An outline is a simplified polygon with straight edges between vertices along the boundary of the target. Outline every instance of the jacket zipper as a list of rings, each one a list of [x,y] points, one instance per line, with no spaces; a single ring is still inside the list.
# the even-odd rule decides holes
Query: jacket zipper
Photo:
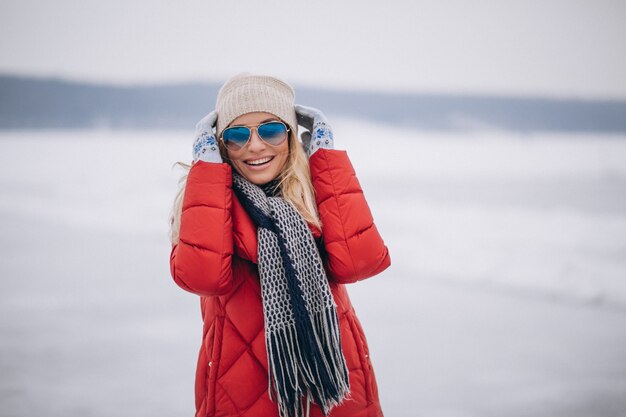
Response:
[[[216,386],[217,374],[219,369],[220,353],[222,346],[220,342],[222,340],[225,321],[223,316],[219,315],[215,316],[214,332],[212,337],[210,357],[207,365],[207,385],[208,393],[207,414],[212,417],[216,412]]]
[[[371,362],[369,356],[369,352],[366,341],[364,339],[364,333],[356,317],[349,313],[347,313],[352,332],[359,354],[364,380],[364,387],[367,406],[371,404],[373,400],[373,394],[370,380],[372,372],[371,367]]]

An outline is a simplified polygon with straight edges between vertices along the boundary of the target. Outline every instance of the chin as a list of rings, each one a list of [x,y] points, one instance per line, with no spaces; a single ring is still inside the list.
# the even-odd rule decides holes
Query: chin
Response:
[[[278,175],[243,175],[248,181],[256,185],[262,185],[267,183],[278,177]]]

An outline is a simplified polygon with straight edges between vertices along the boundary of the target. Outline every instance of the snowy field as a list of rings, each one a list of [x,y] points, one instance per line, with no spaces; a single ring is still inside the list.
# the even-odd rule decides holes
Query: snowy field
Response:
[[[369,340],[383,408],[387,417],[626,416],[626,136],[515,134],[508,132],[437,133],[402,130],[350,120],[334,121],[337,148],[348,150],[382,235],[390,249],[393,267],[378,276],[348,288]],[[193,380],[202,329],[198,297],[177,288],[170,276],[167,218],[182,170],[171,166],[176,161],[189,161],[192,132],[0,131],[0,350],[0,416],[134,416],[193,416]]]

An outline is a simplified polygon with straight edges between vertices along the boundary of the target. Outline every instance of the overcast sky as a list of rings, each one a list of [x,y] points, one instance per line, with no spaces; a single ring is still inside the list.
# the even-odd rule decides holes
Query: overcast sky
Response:
[[[0,0],[0,72],[47,76],[51,75],[82,80],[123,83],[199,80],[222,80],[241,71],[266,73],[282,77],[295,84],[347,88],[440,92],[466,92],[626,99],[626,1],[571,0],[511,1],[421,1],[313,0],[270,1],[232,0],[177,1]]]

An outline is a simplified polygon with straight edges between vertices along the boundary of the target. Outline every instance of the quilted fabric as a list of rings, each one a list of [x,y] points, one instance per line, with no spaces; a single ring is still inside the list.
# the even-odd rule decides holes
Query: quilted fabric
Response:
[[[257,265],[257,245],[256,228],[232,191],[232,171],[229,165],[198,161],[190,169],[184,198],[179,243],[171,248],[170,264],[172,277],[180,287],[199,296],[204,326],[195,379],[196,417],[254,417],[278,417],[277,405],[269,399],[268,392],[267,356],[265,347],[261,293]],[[389,253],[373,222],[370,211],[347,154],[343,151],[321,149],[311,157],[310,166],[323,230],[312,227],[312,232],[320,247],[339,317],[342,345],[349,372],[351,397],[331,412],[330,417],[382,417],[375,377],[365,337],[344,285],[376,275],[390,265]],[[320,409],[312,403],[310,416],[322,417]]]

